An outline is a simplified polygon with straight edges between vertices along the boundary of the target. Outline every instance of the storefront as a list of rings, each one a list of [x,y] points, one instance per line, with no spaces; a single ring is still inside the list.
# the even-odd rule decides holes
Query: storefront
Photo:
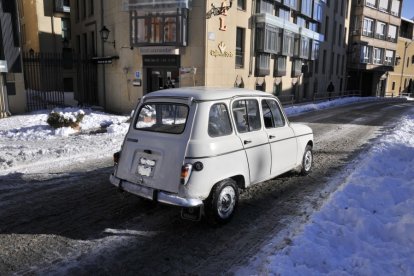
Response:
[[[179,87],[180,83],[179,75],[180,61],[180,55],[144,55],[143,58],[144,80],[144,92],[145,94],[162,89],[173,88]]]

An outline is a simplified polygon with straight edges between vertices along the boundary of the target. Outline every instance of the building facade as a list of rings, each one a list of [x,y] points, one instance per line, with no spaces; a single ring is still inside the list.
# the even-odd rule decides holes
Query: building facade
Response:
[[[22,69],[21,49],[17,3],[15,1],[7,0],[1,0],[0,3],[0,118],[8,116],[11,114],[22,113],[25,111],[26,103],[26,99],[24,87],[24,81]]]
[[[413,82],[414,76],[414,31],[413,33],[414,25],[414,21],[402,18],[398,40],[395,64],[394,71],[390,72],[388,76],[387,83],[386,96],[391,97],[414,92],[414,86]]]
[[[386,88],[386,81],[388,74],[394,70],[394,65],[396,56],[398,36],[401,20],[400,16],[401,12],[402,1],[398,0],[353,0],[352,3],[350,43],[348,49],[350,58],[348,60],[348,73],[349,75],[348,88],[361,91],[363,96],[385,96]]]
[[[163,1],[107,0],[93,1],[72,0],[70,4],[72,10],[71,14],[73,47],[76,53],[97,63],[96,102],[111,111],[124,112],[131,110],[142,96],[156,90],[173,87],[196,86],[240,87],[262,90],[279,96],[282,101],[294,101],[298,102],[312,100],[317,94],[326,94],[328,84],[332,82],[338,94],[345,90],[347,78],[345,68],[350,6],[348,1],[302,0],[270,0],[196,1],[187,0]],[[79,90],[77,97],[81,100],[83,92]]]
[[[20,13],[20,24],[22,49],[25,53],[31,50],[35,52],[61,53],[63,48],[69,47],[71,38],[70,21],[70,5],[69,0],[17,0]]]

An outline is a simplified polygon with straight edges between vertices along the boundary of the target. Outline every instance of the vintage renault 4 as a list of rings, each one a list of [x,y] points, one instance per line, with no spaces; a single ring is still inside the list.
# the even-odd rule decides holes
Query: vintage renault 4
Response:
[[[204,215],[211,223],[225,223],[231,219],[237,207],[239,196],[239,190],[272,178],[292,170],[296,170],[305,176],[311,171],[313,158],[312,150],[313,144],[313,133],[311,128],[305,125],[290,123],[284,112],[278,99],[270,94],[258,91],[234,88],[227,89],[219,88],[193,87],[163,90],[151,93],[143,97],[135,110],[131,124],[120,151],[114,155],[115,164],[113,173],[110,177],[110,182],[124,191],[158,202],[182,207],[182,217],[190,219],[199,219]]]

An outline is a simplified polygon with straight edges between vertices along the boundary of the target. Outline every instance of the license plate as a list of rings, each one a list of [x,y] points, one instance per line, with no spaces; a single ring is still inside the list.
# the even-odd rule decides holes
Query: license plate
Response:
[[[147,176],[147,177],[151,176],[153,167],[141,165],[139,165],[138,168],[138,174],[143,176]]]

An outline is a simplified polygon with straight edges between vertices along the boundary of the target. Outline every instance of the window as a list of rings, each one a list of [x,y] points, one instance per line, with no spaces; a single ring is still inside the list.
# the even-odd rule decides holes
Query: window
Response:
[[[246,10],[246,0],[237,0],[237,8],[241,10]]]
[[[394,62],[394,51],[390,50],[386,50],[385,53],[385,60],[384,64],[386,65],[393,66]]]
[[[262,53],[258,53],[256,56],[256,66],[255,75],[258,76],[265,76],[270,74],[270,54]]]
[[[236,53],[235,58],[236,68],[243,68],[244,66],[244,43],[245,32],[244,28],[237,27],[236,34]]]
[[[76,12],[76,22],[79,22],[80,18],[80,0],[76,0],[76,9],[77,7]]]
[[[208,132],[209,136],[214,137],[218,137],[228,135],[232,133],[232,129],[228,111],[226,106],[223,102],[218,104],[214,104],[210,109],[209,115]]]
[[[302,27],[306,27],[306,22],[305,18],[304,18],[300,16],[296,16],[296,20],[295,21],[297,22],[295,22],[298,26]]]
[[[369,63],[371,59],[371,54],[372,48],[368,46],[361,46],[361,63]]]
[[[307,17],[312,17],[312,0],[302,0],[301,3],[301,11],[303,14],[309,16]]]
[[[387,40],[392,42],[396,42],[397,36],[397,26],[389,24],[388,29]]]
[[[395,90],[395,86],[396,82],[394,82],[396,81],[392,82],[392,90]]]
[[[310,59],[313,60],[317,60],[319,58],[319,54],[320,44],[318,41],[314,40],[312,42],[312,48],[311,55]]]
[[[398,17],[400,12],[400,6],[401,2],[398,0],[392,0],[391,10],[391,14]]]
[[[95,36],[95,32],[93,31],[91,32],[90,33],[90,42],[91,52],[92,56],[95,56],[96,54],[96,49]]]
[[[317,21],[321,22],[322,20],[322,16],[323,12],[322,3],[321,3],[317,1],[315,1],[314,4],[313,15],[313,19],[315,19]]]
[[[261,121],[259,108],[257,100],[238,100],[233,103],[232,107],[233,115],[235,122],[236,127],[239,133],[243,133],[257,130],[261,129]]]
[[[130,11],[130,22],[131,23],[130,32],[131,41],[133,46],[160,45],[183,46],[187,46],[187,30],[188,10],[184,9],[178,9],[177,11],[171,12],[166,12],[158,13],[155,15],[150,14],[146,15],[138,15],[138,11]]]
[[[379,10],[384,11],[386,11],[387,13],[388,9],[388,0],[379,0]]]
[[[322,73],[325,74],[326,72],[326,58],[327,52],[325,49],[323,52],[323,60],[322,69]]]
[[[337,22],[338,21],[334,20],[334,23],[332,31],[332,47],[333,47],[336,41],[337,29]]]
[[[262,109],[264,124],[266,128],[270,128],[283,127],[285,124],[285,120],[277,102],[274,100],[267,99],[269,100],[262,100]]]
[[[62,39],[67,39],[69,41],[71,38],[70,21],[70,19],[68,18],[63,18],[61,19],[62,35]]]
[[[372,37],[373,33],[374,20],[368,18],[364,18],[363,25],[363,34],[364,36],[368,36]]]
[[[284,30],[283,35],[283,44],[282,51],[283,55],[290,56],[294,55],[293,54],[294,48],[294,34],[291,32]]]
[[[94,0],[89,0],[89,14],[90,16],[94,14]]]
[[[300,42],[300,57],[304,59],[309,59],[309,55],[310,51],[309,46],[310,42],[309,38],[302,36]]]
[[[286,74],[286,65],[287,57],[282,56],[278,56],[275,58],[274,71],[274,77],[278,77],[285,76]]]
[[[340,24],[339,27],[338,33],[339,31],[338,38],[338,46],[341,46],[342,33],[343,29],[342,24]]]
[[[189,110],[188,106],[182,104],[172,103],[149,103],[144,105],[140,108],[135,126],[136,129],[140,130],[156,132],[175,134],[179,134],[183,133],[186,125]]]
[[[324,36],[325,34],[325,41],[328,41],[329,23],[329,16],[326,16],[325,21],[325,31]]]
[[[365,1],[366,5],[366,6],[373,7],[375,8],[376,6],[376,0],[367,0]]]
[[[319,28],[320,24],[318,23],[309,22],[308,26],[309,24],[308,29],[309,29],[315,32],[319,32]]]
[[[340,54],[337,54],[337,62],[336,71],[336,75],[339,75],[339,70],[341,66],[340,63]]]
[[[414,54],[411,59],[411,63],[414,64]],[[387,49],[387,51],[388,51],[388,50]]]
[[[379,39],[385,39],[385,33],[386,27],[386,23],[379,21],[377,21],[376,26],[376,28],[375,37]]]
[[[82,37],[83,45],[83,49],[82,56],[83,58],[87,58],[88,56],[88,44],[87,33],[83,33]]]
[[[87,12],[86,5],[87,1],[85,0],[83,0],[81,1],[83,5],[82,8],[82,18],[85,19],[86,17]]]
[[[268,24],[265,25],[261,23],[258,23],[256,29],[256,50],[259,51],[269,53],[278,54],[280,53],[281,37],[281,32],[279,28],[272,26]]]
[[[288,20],[290,20],[290,11],[282,8],[277,8],[276,11],[276,16],[283,19]]]
[[[373,51],[373,63],[376,64],[382,64],[383,55],[384,49],[379,48],[375,48],[374,46]]]
[[[298,8],[298,0],[286,0],[284,1],[285,5],[287,5],[291,8],[295,10],[299,9]]]
[[[269,0],[259,0],[257,1],[257,5],[256,12],[259,13],[266,13],[272,15],[273,15],[274,4],[273,1]]]

